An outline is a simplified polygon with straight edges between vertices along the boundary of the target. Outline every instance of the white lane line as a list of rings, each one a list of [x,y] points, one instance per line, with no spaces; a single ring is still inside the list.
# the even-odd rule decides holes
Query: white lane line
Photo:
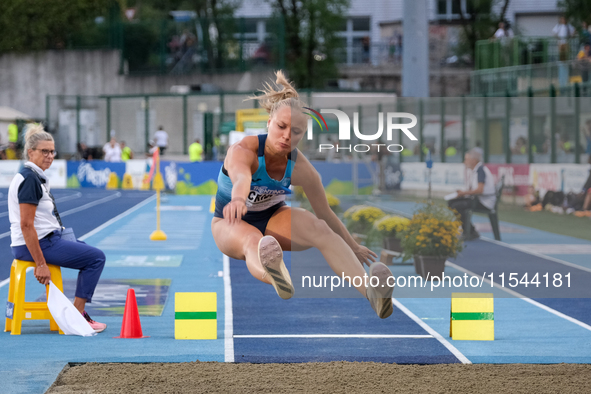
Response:
[[[230,272],[230,260],[227,255],[223,255],[223,275],[224,287],[225,327],[224,334],[225,356],[225,362],[234,362],[234,352],[233,329],[232,294]]]
[[[104,223],[88,233],[78,238],[80,240],[84,240],[93,235],[112,224],[124,217],[135,211],[143,206],[156,199],[156,195],[153,195],[124,212]],[[0,288],[9,283],[9,278],[5,278],[7,279],[0,281]],[[5,233],[0,235],[0,239],[4,237],[6,233]],[[10,235],[10,231],[6,234]]]
[[[117,191],[117,193],[81,206],[64,212],[64,213],[60,214],[60,217],[64,217],[74,213],[76,213],[92,207],[114,199],[121,197],[121,193]],[[11,232],[9,231],[4,233],[0,234],[0,239],[6,238],[6,237],[10,236]],[[83,240],[82,238],[79,239]]]
[[[154,194],[148,198],[129,209],[106,222],[84,235],[78,238],[79,240],[83,241],[91,236],[95,234],[114,223],[142,207],[146,205],[150,202],[156,199],[156,195]]]
[[[455,356],[464,364],[472,364],[470,360],[465,356],[447,340],[417,316],[413,313],[401,303],[397,299],[393,298],[392,300],[393,304],[429,333],[451,352]]]
[[[564,319],[590,331],[591,331],[591,326],[545,305],[526,297],[520,293],[510,289],[503,287],[499,284],[493,282],[493,286],[510,294],[517,298],[519,298],[526,302],[527,302],[544,310]],[[490,280],[483,278],[479,275],[455,264],[448,261],[445,264],[465,273],[483,279],[485,283],[491,284]]]
[[[82,193],[78,192],[72,195],[60,198],[55,200],[56,202],[56,203],[70,200],[82,197]],[[0,213],[0,217],[4,217],[9,215],[9,214],[8,210],[7,212]]]
[[[263,335],[234,335],[233,338],[372,338],[370,339],[377,338],[386,338],[388,339],[393,338],[416,339],[430,338],[434,338],[433,335],[411,335],[397,334],[399,335],[391,334],[393,335],[385,334],[289,334],[281,335],[283,334],[272,335],[274,334],[267,335],[261,334]]]
[[[591,268],[586,267],[572,263],[556,258],[549,256],[530,250],[525,250],[515,246],[503,242],[485,238],[479,238],[482,240],[502,246],[524,253],[532,255],[538,257],[567,266],[587,272],[591,272]]]
[[[115,199],[121,197],[122,194],[120,192],[116,192],[116,193],[98,200],[89,203],[73,209],[64,212],[64,213],[60,214],[60,217],[64,217],[69,215],[75,213],[85,210],[92,207]]]
[[[0,288],[7,284],[8,282],[9,284],[10,278],[8,278],[0,282]],[[27,273],[34,269],[34,267],[28,267],[26,270]]]

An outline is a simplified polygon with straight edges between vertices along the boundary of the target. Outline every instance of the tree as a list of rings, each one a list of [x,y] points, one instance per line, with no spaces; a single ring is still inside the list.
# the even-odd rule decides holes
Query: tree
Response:
[[[338,76],[334,53],[339,44],[339,40],[336,33],[344,23],[344,16],[349,6],[349,0],[269,0],[274,10],[274,17],[283,23],[285,31],[284,43],[279,42],[279,45],[285,45],[286,67],[291,79],[301,88],[324,87],[326,80]],[[283,37],[277,37],[281,41]]]
[[[472,60],[475,60],[476,42],[480,40],[488,39],[493,36],[500,21],[504,21],[510,0],[466,0],[466,13],[461,6],[459,11],[462,28],[462,33],[460,47],[460,52],[469,54]],[[499,10],[498,14],[495,10]]]
[[[193,0],[193,8],[196,12],[200,21],[203,34],[205,47],[207,52],[208,62],[210,69],[221,69],[226,66],[226,62],[227,44],[234,39],[233,35],[237,30],[234,17],[234,13],[239,4],[237,0]]]
[[[94,21],[94,17],[107,15],[110,9],[116,2],[112,0],[5,0],[0,2],[0,25],[2,29],[0,36],[0,53],[14,51],[37,50],[66,47],[69,39],[84,28],[89,21]]]
[[[566,18],[570,21],[577,25],[581,22],[586,22],[587,24],[591,24],[591,2],[588,0],[562,0],[558,2],[558,7],[563,11]]]

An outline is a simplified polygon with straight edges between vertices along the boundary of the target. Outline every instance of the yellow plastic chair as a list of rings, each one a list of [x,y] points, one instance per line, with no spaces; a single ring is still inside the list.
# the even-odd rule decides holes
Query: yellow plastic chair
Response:
[[[35,262],[24,261],[15,259],[12,264],[10,277],[7,310],[7,315],[10,314],[9,310],[12,305],[12,318],[6,318],[5,327],[5,332],[11,332],[11,335],[21,335],[22,320],[50,320],[50,331],[58,331],[63,334],[51,314],[47,306],[47,302],[25,302],[26,272],[27,268],[36,266]],[[60,267],[55,265],[47,264],[50,271],[52,281],[58,289],[63,292],[63,285]],[[46,286],[46,292],[49,292],[49,286]]]

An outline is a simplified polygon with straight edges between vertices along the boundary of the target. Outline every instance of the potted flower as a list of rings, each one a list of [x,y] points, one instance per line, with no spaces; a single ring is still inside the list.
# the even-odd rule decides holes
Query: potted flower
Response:
[[[340,207],[340,200],[335,196],[327,192],[326,193],[326,197],[330,207],[333,212],[338,215],[338,214],[342,212],[342,211]]]
[[[385,213],[380,209],[375,207],[364,205],[357,205],[348,209],[344,214],[344,218],[347,229],[357,240],[365,240],[372,229],[375,221],[385,216]]]
[[[430,280],[429,276],[442,277],[447,258],[456,256],[462,249],[463,245],[460,238],[461,232],[461,222],[454,212],[446,206],[429,203],[419,208],[414,214],[406,229],[398,233],[404,250],[403,261],[413,258],[415,265],[415,271],[425,279]]]
[[[383,248],[389,250],[397,252],[402,252],[401,240],[395,235],[407,228],[410,222],[410,219],[394,215],[388,215],[375,221],[373,225],[374,230],[383,241]]]
[[[313,213],[313,209],[307,197],[301,188],[295,190],[296,201],[300,201],[300,207],[301,207]],[[342,211],[340,204],[340,200],[335,196],[329,193],[325,192],[326,197],[330,207],[335,214],[339,215]],[[299,189],[300,193],[297,193]]]

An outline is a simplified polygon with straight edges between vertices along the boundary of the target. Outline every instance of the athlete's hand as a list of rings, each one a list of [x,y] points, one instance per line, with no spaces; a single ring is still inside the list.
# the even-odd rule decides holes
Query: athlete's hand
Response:
[[[377,254],[366,247],[362,245],[357,245],[357,247],[353,249],[354,252],[357,257],[362,264],[362,265],[365,264],[369,266],[371,263],[375,262],[377,258]]]
[[[223,215],[226,220],[231,224],[238,223],[241,219],[247,212],[247,208],[244,199],[240,198],[235,198],[225,206],[223,210]]]

